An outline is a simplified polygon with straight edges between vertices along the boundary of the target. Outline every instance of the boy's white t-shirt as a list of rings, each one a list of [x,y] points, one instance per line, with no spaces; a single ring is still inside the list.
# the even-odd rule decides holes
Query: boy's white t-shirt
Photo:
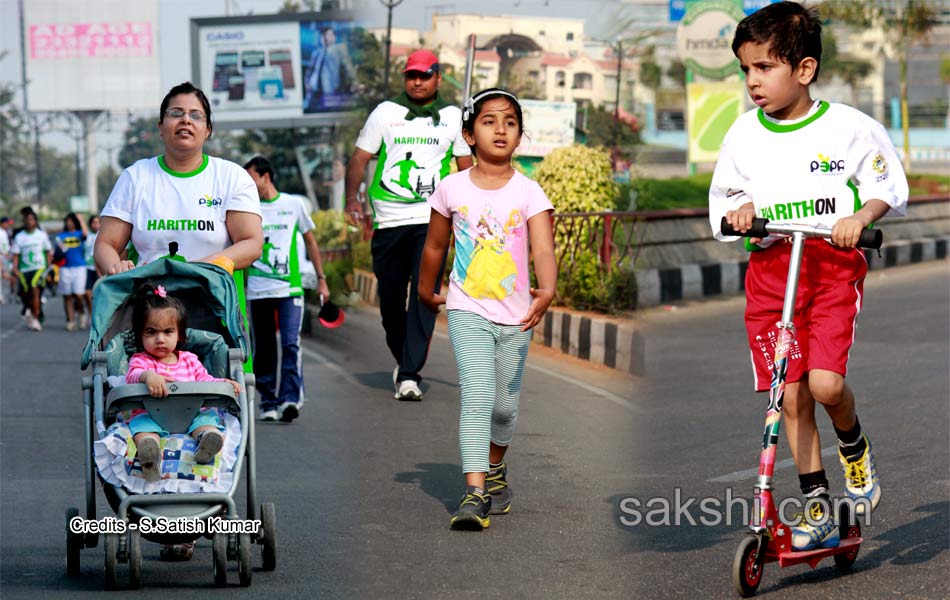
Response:
[[[845,105],[818,101],[804,118],[793,121],[776,121],[759,109],[745,113],[732,125],[723,142],[709,192],[709,218],[716,240],[731,241],[739,238],[721,235],[720,224],[726,213],[752,201],[757,216],[776,221],[831,228],[839,219],[852,215],[871,199],[880,199],[890,206],[889,216],[905,215],[909,190],[901,163],[883,126],[858,110]],[[765,248],[778,238],[771,236],[758,244]]]
[[[190,173],[180,173],[168,170],[161,156],[139,160],[122,172],[100,216],[117,218],[132,225],[131,242],[137,256],[136,265],[142,265],[168,255],[170,242],[178,242],[178,255],[189,261],[201,259],[221,251],[232,244],[226,225],[226,216],[229,211],[245,212],[261,215],[258,190],[249,174],[236,163],[205,155],[202,166]]]
[[[429,206],[443,216],[452,220],[455,237],[455,253],[446,305],[447,310],[466,310],[480,315],[492,322],[504,325],[519,325],[530,307],[530,281],[528,219],[540,213],[553,210],[553,206],[539,185],[517,171],[505,186],[497,190],[483,190],[471,182],[470,169],[446,177],[428,200]]]
[[[53,250],[48,234],[40,228],[36,228],[32,233],[22,230],[14,237],[11,249],[12,254],[19,255],[18,268],[20,272],[43,270],[48,266],[47,259],[47,253]]]
[[[301,257],[298,246],[302,240],[302,235],[315,227],[302,199],[296,195],[280,193],[275,199],[260,202],[263,224],[264,245],[262,256],[251,265],[249,271],[247,299],[296,297],[303,294],[300,265]]]
[[[357,147],[378,156],[377,166],[367,193],[373,212],[375,229],[429,223],[430,212],[426,200],[449,173],[452,157],[471,155],[471,151],[461,135],[461,110],[454,106],[443,107],[439,112],[440,123],[434,126],[432,117],[418,117],[406,120],[407,108],[394,102],[384,101],[371,112],[355,143]]]

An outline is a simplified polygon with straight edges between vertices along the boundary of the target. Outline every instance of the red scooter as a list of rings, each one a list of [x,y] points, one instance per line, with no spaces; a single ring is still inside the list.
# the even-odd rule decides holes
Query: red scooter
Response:
[[[795,342],[794,311],[805,237],[831,238],[831,229],[800,225],[771,223],[766,219],[753,219],[752,227],[746,233],[739,233],[723,218],[721,224],[722,234],[764,238],[770,234],[787,235],[791,237],[792,246],[781,320],[778,324],[779,333],[775,348],[768,406],[750,529],[739,545],[733,562],[733,579],[736,590],[742,598],[754,595],[762,579],[765,563],[776,562],[782,567],[805,563],[814,568],[823,559],[832,555],[838,570],[848,570],[856,560],[862,542],[860,524],[850,510],[848,501],[839,503],[837,515],[841,541],[837,547],[795,552],[791,545],[791,528],[782,522],[773,500],[772,483],[776,451],[780,429],[783,399],[789,351]],[[884,239],[880,230],[869,229],[862,232],[858,247],[879,249]]]

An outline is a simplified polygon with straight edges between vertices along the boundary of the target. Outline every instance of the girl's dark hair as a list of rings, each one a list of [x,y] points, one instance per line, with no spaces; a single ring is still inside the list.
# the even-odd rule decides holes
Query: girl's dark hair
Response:
[[[465,104],[463,108],[463,114],[462,129],[474,134],[474,124],[484,105],[489,100],[497,98],[502,98],[508,100],[513,107],[519,127],[520,133],[524,134],[524,124],[522,108],[519,101],[515,95],[507,90],[500,88],[488,88],[472,96]],[[472,150],[474,154],[474,146],[471,146]]]
[[[91,214],[88,218],[87,222],[87,226],[91,227],[93,220],[99,218],[99,214]]]
[[[819,72],[822,48],[821,39],[821,23],[814,8],[809,9],[797,2],[785,1],[768,5],[746,17],[738,24],[732,46],[735,55],[744,43],[769,44],[769,54],[789,64],[794,70],[805,57],[814,58],[817,63],[811,83],[816,81]]]
[[[165,297],[157,293],[160,287],[150,280],[139,286],[134,293],[134,302],[132,314],[132,333],[136,351],[141,352],[145,349],[142,342],[142,336],[148,315],[152,310],[173,309],[177,314],[177,323],[179,338],[176,348],[178,351],[185,340],[187,323],[186,312],[183,304],[176,298],[166,293]]]
[[[159,124],[163,122],[166,111],[172,98],[178,95],[187,94],[194,94],[199,100],[202,105],[206,118],[207,127],[209,132],[209,137],[213,129],[211,114],[211,105],[205,93],[190,82],[185,82],[175,86],[167,93],[162,102],[160,107]]]
[[[69,212],[64,218],[63,222],[64,232],[67,228],[67,224],[71,221],[75,230],[81,232],[82,230],[82,226],[80,220],[74,212]]]

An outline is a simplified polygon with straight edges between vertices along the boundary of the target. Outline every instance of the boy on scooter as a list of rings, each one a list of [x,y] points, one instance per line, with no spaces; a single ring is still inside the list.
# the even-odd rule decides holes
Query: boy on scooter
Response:
[[[856,416],[854,394],[845,381],[848,358],[862,301],[867,264],[863,253],[855,247],[862,230],[887,215],[904,215],[909,190],[901,163],[883,126],[852,107],[812,99],[809,89],[819,73],[821,50],[821,24],[815,13],[794,2],[785,1],[767,6],[740,21],[731,47],[739,60],[749,95],[758,108],[742,115],[731,127],[722,145],[709,193],[710,223],[717,240],[734,241],[719,230],[722,216],[741,233],[749,230],[754,218],[832,228],[832,240],[806,239],[795,311],[796,344],[790,351],[784,399],[787,438],[798,471],[807,516],[791,529],[793,550],[838,547],[840,534],[830,509],[829,484],[822,463],[819,435],[815,419],[815,401],[822,405],[834,425],[847,496],[856,500],[855,511],[860,516],[878,505],[881,493],[872,447]],[[769,390],[774,348],[781,314],[791,246],[784,237],[750,238],[750,258],[745,283],[747,302],[745,318],[756,392]]]

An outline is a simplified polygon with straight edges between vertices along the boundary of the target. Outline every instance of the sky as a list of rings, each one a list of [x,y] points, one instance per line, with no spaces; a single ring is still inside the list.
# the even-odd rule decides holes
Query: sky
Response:
[[[443,0],[405,0],[393,10],[393,27],[429,30],[434,12],[494,15],[538,15],[586,19],[585,35],[600,38],[611,26],[610,16],[620,4],[632,0],[593,0],[581,2],[576,0],[480,0],[476,2],[450,2]],[[159,0],[159,51],[163,58],[161,65],[161,86],[163,90],[191,78],[190,41],[189,22],[190,18],[251,14],[259,15],[276,13],[284,0]],[[19,86],[21,82],[19,12],[19,0],[0,0],[0,71],[0,82]],[[98,141],[103,155],[110,146],[115,147],[124,128],[125,115],[120,115],[102,124]],[[380,0],[362,0],[365,10],[360,11],[366,27],[385,27],[387,11]],[[52,131],[43,135],[43,142],[66,152],[74,151],[76,141],[59,131]],[[17,103],[22,105],[22,98],[18,94]],[[97,156],[97,162],[106,159]],[[64,120],[61,128],[68,127]]]

